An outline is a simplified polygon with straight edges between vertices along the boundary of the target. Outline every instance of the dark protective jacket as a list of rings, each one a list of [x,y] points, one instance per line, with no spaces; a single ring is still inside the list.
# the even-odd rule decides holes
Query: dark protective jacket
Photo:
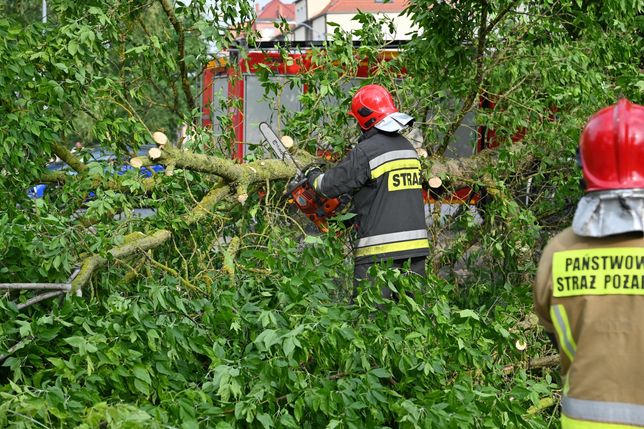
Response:
[[[388,259],[398,260],[428,255],[428,242],[421,185],[420,164],[417,153],[409,141],[397,133],[386,133],[373,129],[366,132],[353,150],[337,165],[314,179],[313,186],[318,193],[330,198],[353,192],[353,211],[357,214],[355,221],[357,236],[354,255],[356,264],[379,262]]]
[[[641,363],[644,347],[644,241],[641,233],[620,234],[599,238],[581,237],[568,228],[554,237],[545,248],[539,264],[534,290],[535,310],[546,332],[556,334],[561,357],[561,369],[564,382],[562,405],[562,428],[567,429],[610,429],[644,427],[644,367]]]

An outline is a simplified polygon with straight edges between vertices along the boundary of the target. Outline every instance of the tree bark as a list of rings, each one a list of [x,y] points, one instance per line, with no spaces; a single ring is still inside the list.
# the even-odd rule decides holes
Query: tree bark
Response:
[[[297,174],[297,168],[295,162],[272,159],[263,160],[242,164],[232,160],[179,150],[170,144],[163,144],[154,150],[154,160],[147,156],[133,158],[130,163],[138,168],[159,164],[164,165],[173,165],[177,168],[215,175],[221,178],[210,192],[188,212],[180,217],[182,223],[190,225],[212,215],[217,205],[226,199],[230,200],[242,204],[246,201],[249,186],[274,180],[288,180]],[[451,159],[439,158],[429,159],[425,174],[430,177],[440,177],[443,186],[457,187],[478,184],[487,187],[488,192],[494,195],[495,183],[488,179],[482,172],[498,161],[499,150],[485,150],[480,153],[466,159]],[[110,258],[93,254],[82,261],[79,274],[72,282],[71,293],[75,293],[88,283],[93,273],[107,264],[110,259],[123,259],[163,245],[176,231],[160,230],[150,234],[141,233],[131,241],[108,251]],[[514,171],[531,162],[533,158],[529,155],[528,146],[521,144],[516,144],[504,149],[513,153],[515,158],[520,160]],[[316,158],[306,152],[300,151],[295,146],[290,149],[297,161],[297,165],[308,165],[316,162]],[[234,261],[231,261],[237,251],[238,242],[233,242],[229,249],[229,257],[225,266],[226,273],[234,276]],[[109,187],[119,188],[119,181],[116,177]],[[146,179],[149,187],[155,186],[154,178]],[[69,180],[74,176],[65,176],[65,180]]]
[[[185,32],[182,24],[175,15],[173,5],[167,0],[159,0],[168,18],[177,34],[178,40],[178,61],[180,72],[180,78],[183,90],[185,96],[189,111],[192,111],[197,107],[191,90],[189,77],[185,61]]]

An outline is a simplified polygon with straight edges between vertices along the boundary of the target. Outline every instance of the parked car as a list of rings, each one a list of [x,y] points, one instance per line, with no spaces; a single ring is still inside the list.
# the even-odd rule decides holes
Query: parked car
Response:
[[[134,168],[128,164],[123,164],[115,166],[118,158],[113,152],[107,151],[101,148],[92,148],[87,150],[87,163],[95,162],[103,164],[106,171],[112,169],[116,174],[121,175]],[[47,169],[51,171],[66,171],[71,175],[76,175],[75,171],[71,170],[65,162],[59,160],[55,160],[47,164]],[[37,184],[27,190],[28,196],[33,199],[38,198],[43,198],[48,185],[46,184]],[[155,165],[148,167],[143,167],[139,170],[139,174],[143,177],[150,177],[154,174],[159,173],[164,171],[164,165]],[[140,147],[137,153],[139,156],[146,155],[152,145]],[[93,191],[89,197],[94,196]]]

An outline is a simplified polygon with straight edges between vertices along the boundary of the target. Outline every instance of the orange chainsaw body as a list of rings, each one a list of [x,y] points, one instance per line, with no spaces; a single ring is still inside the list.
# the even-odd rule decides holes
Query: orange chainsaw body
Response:
[[[327,219],[336,215],[339,210],[344,207],[345,203],[339,198],[326,198],[317,193],[310,185],[306,179],[295,184],[289,192],[289,194],[293,202],[305,215],[309,219],[317,226],[320,232],[328,232],[328,226]]]

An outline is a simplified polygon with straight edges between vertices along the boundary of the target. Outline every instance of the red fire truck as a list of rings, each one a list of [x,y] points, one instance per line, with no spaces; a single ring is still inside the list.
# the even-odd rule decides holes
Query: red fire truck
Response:
[[[261,143],[261,135],[258,127],[260,122],[267,122],[277,129],[281,128],[280,108],[284,107],[289,111],[300,110],[299,95],[306,89],[284,85],[281,96],[271,100],[266,99],[258,74],[264,72],[267,66],[273,73],[269,78],[276,82],[283,82],[290,76],[307,72],[312,66],[310,55],[313,44],[301,45],[291,45],[286,55],[271,42],[254,49],[245,49],[242,56],[240,49],[229,49],[219,57],[210,62],[203,74],[200,91],[201,97],[202,124],[212,128],[215,133],[223,133],[218,118],[224,117],[231,122],[236,142],[229,155],[242,162],[249,149],[249,145]],[[491,136],[488,130],[478,129],[474,122],[475,113],[470,111],[464,120],[447,152],[447,156],[458,157],[468,156],[490,145]],[[478,197],[467,187],[453,194],[441,196],[442,201],[475,203]],[[366,61],[359,65],[355,78],[351,80],[351,85],[360,86],[360,80],[368,78],[372,69]],[[398,56],[400,44],[392,44],[390,48],[381,52],[380,57],[384,62]]]

